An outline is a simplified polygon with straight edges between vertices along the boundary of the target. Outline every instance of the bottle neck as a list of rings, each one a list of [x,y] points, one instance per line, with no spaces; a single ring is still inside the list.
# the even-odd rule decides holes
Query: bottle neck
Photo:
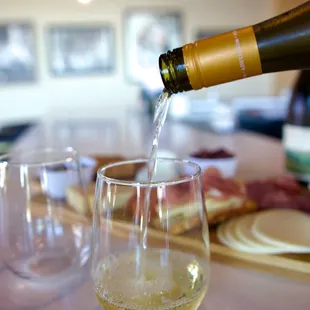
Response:
[[[199,89],[249,77],[262,74],[259,52],[253,28],[250,26],[198,41],[193,44],[188,44],[183,47],[183,54],[186,65],[187,74],[193,89]]]
[[[169,52],[160,56],[159,63],[162,78],[165,86],[168,91],[175,93],[217,85],[265,73],[302,69],[310,69],[310,0],[308,2],[294,9],[279,16],[255,25],[239,29],[209,38],[200,40]]]
[[[159,59],[159,65],[162,79],[167,90],[171,93],[175,93],[192,90],[192,86],[191,85],[188,77],[183,55],[182,48],[177,48],[172,51],[168,51],[166,54],[162,54]]]
[[[302,69],[310,68],[310,1],[294,9],[279,16],[260,23],[253,26],[260,56],[263,73],[268,73],[282,71]]]

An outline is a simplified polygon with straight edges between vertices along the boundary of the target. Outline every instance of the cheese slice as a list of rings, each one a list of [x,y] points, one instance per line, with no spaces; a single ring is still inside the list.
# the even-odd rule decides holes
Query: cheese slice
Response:
[[[232,232],[232,225],[235,221],[233,219],[229,221],[222,224],[218,226],[217,232],[217,236],[221,243],[235,250],[250,253],[255,253],[255,249],[241,242],[236,238]]]
[[[217,230],[217,236],[220,241],[225,245],[235,250],[248,253],[257,254],[269,254],[292,253],[308,253],[307,249],[302,249],[288,245],[273,245],[271,244],[256,238],[252,233],[252,228],[253,222],[257,214],[255,215],[246,215],[239,218],[234,218],[227,222],[219,226]]]
[[[235,250],[248,253],[259,254],[265,254],[269,253],[265,249],[252,246],[240,240],[236,234],[235,230],[236,218],[234,218],[229,221],[224,223],[220,225],[217,231],[217,235],[219,240],[224,244],[229,247]]]
[[[287,246],[294,247],[296,251],[305,252],[310,252],[310,216],[300,211],[284,209],[274,209],[260,213],[255,219],[252,228],[253,234],[259,239],[265,242],[278,246]]]
[[[230,244],[226,236],[226,234],[225,230],[227,225],[227,222],[222,224],[217,227],[217,232],[216,230],[217,237],[221,243],[229,247],[230,247]]]
[[[297,250],[293,247],[281,245],[281,246],[268,243],[261,240],[254,235],[252,231],[252,227],[254,222],[254,220],[258,213],[254,214],[249,214],[241,217],[236,220],[235,228],[235,232],[238,239],[246,244],[258,249],[260,249],[266,253],[273,254],[277,254],[290,252],[294,252]]]

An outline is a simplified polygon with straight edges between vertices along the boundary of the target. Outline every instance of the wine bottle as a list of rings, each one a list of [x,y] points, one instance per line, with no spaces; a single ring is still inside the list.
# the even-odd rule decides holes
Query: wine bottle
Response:
[[[286,159],[286,169],[295,175],[298,180],[309,183],[310,181],[310,70],[303,70],[299,75],[293,91],[288,110],[287,119],[283,129],[283,141]]]
[[[159,56],[159,66],[162,79],[166,90],[173,93],[199,89],[266,73],[310,68],[310,0],[302,5],[278,16],[254,25],[242,28],[188,44]]]

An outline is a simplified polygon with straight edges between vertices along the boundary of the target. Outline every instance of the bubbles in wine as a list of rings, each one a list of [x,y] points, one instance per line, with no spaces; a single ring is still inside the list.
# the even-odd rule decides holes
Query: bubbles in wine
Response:
[[[166,260],[161,260],[165,250],[153,249],[148,249],[145,253],[148,264],[141,275],[136,272],[139,270],[139,261],[136,252],[127,252],[111,257],[102,263],[101,267],[97,274],[96,285],[96,292],[99,302],[103,305],[105,309],[124,309],[128,310],[143,309],[160,309],[164,310],[173,309],[195,309],[203,297],[207,288],[208,279],[208,275],[207,271],[195,256],[175,251],[169,251],[168,255],[165,254]]]

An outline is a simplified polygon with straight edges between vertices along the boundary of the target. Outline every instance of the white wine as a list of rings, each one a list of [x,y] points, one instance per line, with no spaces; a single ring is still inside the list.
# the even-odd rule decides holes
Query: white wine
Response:
[[[206,293],[209,281],[209,272],[207,263],[203,260],[193,255],[176,251],[155,249],[147,249],[143,255],[147,265],[144,265],[141,273],[140,259],[141,255],[138,249],[137,252],[125,252],[107,259],[99,264],[95,278],[95,290],[97,298],[99,302],[105,310],[127,310],[146,309],[167,310],[171,309],[188,310],[196,310],[199,306]]]
[[[156,125],[152,143],[152,149],[149,157],[148,164],[148,182],[151,183],[156,172],[157,162],[157,153],[160,134],[165,122],[169,107],[170,101],[170,94],[164,90],[159,98],[156,105],[154,121]],[[147,246],[146,242],[147,238],[147,233],[149,218],[149,214],[151,189],[151,185],[149,185],[146,192],[143,210],[142,234],[143,238],[141,246],[142,245],[145,249]]]

